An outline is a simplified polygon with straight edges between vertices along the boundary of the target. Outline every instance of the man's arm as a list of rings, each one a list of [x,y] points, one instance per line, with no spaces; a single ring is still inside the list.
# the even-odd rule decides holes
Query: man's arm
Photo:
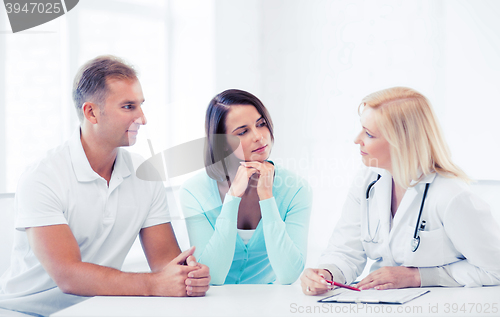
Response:
[[[127,273],[111,268],[90,263],[82,262],[79,247],[68,225],[53,225],[49,226],[27,228],[26,231],[30,245],[34,253],[44,268],[62,291],[66,293],[85,296],[108,295],[164,296],[187,296],[186,278],[191,271],[200,270],[195,266],[178,265],[193,253],[192,248],[172,259],[163,269],[153,273]],[[178,246],[175,252],[179,253]],[[157,263],[156,259],[151,261]],[[173,256],[169,253],[168,257]]]
[[[172,227],[170,223],[165,223],[163,224],[157,225],[141,229],[140,234],[141,244],[146,256],[149,265],[152,272],[159,272],[174,258],[180,254],[181,252],[179,247]]]
[[[141,229],[140,234],[141,243],[152,272],[158,272],[163,270],[180,252],[180,250],[170,222],[162,224]],[[208,266],[196,262],[195,256],[190,255],[186,260],[187,265],[196,269],[188,273],[188,277],[185,281],[186,291],[188,296],[204,296],[209,287],[210,278]],[[191,255],[194,251],[194,248],[191,248]]]

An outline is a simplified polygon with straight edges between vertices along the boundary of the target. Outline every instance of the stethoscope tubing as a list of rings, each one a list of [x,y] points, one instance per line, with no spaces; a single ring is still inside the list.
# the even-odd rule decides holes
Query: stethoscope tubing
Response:
[[[363,240],[366,242],[376,243],[374,240],[378,232],[380,221],[378,222],[377,227],[373,238],[371,235],[371,233],[369,221],[369,199],[370,191],[372,188],[378,181],[381,177],[381,176],[379,173],[377,179],[373,181],[368,185],[366,193],[367,211],[367,221],[368,221],[367,225],[368,235],[370,239],[371,240]]]
[[[381,176],[379,173],[377,179],[371,182],[367,188],[366,194],[366,198],[368,201],[369,197],[369,194],[371,189],[375,184],[381,177]]]
[[[414,237],[416,240],[420,227],[421,226],[419,226],[422,213],[428,190],[429,186],[429,183],[426,183],[426,185],[423,196],[422,201],[419,212],[415,229],[413,238]]]
[[[417,220],[413,237],[412,242],[412,252],[416,252],[420,244],[420,238],[417,231],[421,230],[420,221],[423,209],[427,194],[430,183],[426,183],[426,184],[421,204]]]
[[[426,183],[420,208],[418,215],[414,233],[412,240],[412,252],[414,252],[418,249],[420,242],[420,238],[418,234],[419,230],[421,230],[420,221],[421,223],[421,217],[427,194],[430,183]],[[371,240],[365,240],[365,242],[371,242],[375,243],[374,239],[378,231],[378,226],[374,237],[371,237],[370,227],[369,222],[369,213],[368,208],[370,191],[372,188],[378,181],[382,177],[379,173],[377,179],[371,182],[368,186],[366,191],[367,209],[367,219],[368,223],[367,226],[368,234]]]

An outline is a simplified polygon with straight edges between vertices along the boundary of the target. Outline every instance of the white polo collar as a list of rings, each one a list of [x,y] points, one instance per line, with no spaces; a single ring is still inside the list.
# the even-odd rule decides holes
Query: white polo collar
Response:
[[[81,137],[81,131],[78,127],[69,140],[69,150],[72,164],[76,177],[79,182],[91,182],[102,177],[95,172],[91,167],[82,145],[80,135]],[[131,175],[130,169],[127,165],[123,156],[123,149],[119,148],[118,149],[117,155],[113,169],[113,174],[120,178],[124,178]]]

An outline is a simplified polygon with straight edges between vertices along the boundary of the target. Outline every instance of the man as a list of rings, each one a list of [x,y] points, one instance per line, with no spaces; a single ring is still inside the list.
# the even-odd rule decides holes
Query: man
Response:
[[[37,315],[47,315],[85,299],[80,296],[113,295],[160,296],[205,296],[210,279],[208,267],[197,263],[193,256],[194,248],[181,253],[169,220],[165,190],[161,182],[144,181],[136,177],[130,153],[120,147],[134,145],[139,128],[147,122],[140,105],[145,101],[135,70],[114,56],[100,56],[86,63],[76,76],[73,91],[73,97],[80,121],[80,129],[63,145],[49,152],[46,157],[32,167],[21,177],[16,195],[16,235],[12,266],[0,280],[0,307]],[[152,273],[126,273],[119,270],[138,233]]]

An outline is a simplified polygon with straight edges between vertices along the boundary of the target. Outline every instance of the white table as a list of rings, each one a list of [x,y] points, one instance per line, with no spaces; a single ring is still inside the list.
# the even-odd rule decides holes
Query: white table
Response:
[[[51,317],[102,316],[229,316],[308,316],[312,315],[321,316],[420,316],[500,316],[500,287],[462,288],[429,288],[431,292],[402,305],[362,304],[330,304],[320,303],[316,301],[326,296],[307,296],[303,294],[298,283],[290,286],[280,285],[234,285],[212,286],[205,297],[193,298],[133,297],[94,297],[78,304],[51,315]],[[336,291],[331,291],[326,295],[330,295]]]

